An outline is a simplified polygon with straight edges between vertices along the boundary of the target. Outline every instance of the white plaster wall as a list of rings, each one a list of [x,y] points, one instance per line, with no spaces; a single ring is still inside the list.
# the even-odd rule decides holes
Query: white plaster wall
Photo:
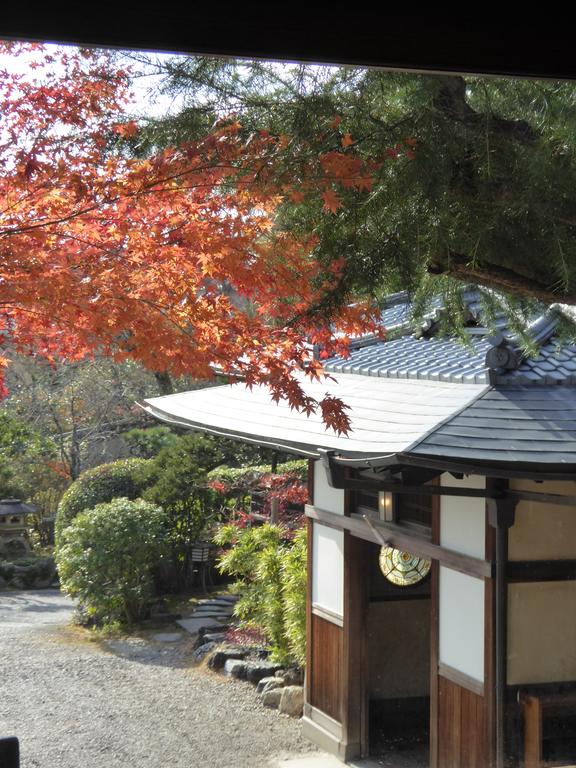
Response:
[[[313,526],[312,573],[312,604],[343,618],[344,548],[344,536],[342,531],[314,522]]]
[[[440,544],[445,547],[464,554],[481,558],[485,557],[485,498],[446,497],[441,497],[440,506]],[[480,476],[466,476],[461,480],[456,479],[447,473],[441,476],[441,485],[446,486],[479,489],[485,489],[485,478]]]
[[[325,469],[321,461],[318,460],[314,462],[314,497],[313,504],[320,509],[343,515],[345,510],[344,503],[344,490],[334,489],[328,483]]]
[[[439,590],[439,661],[448,665],[480,682],[484,682],[484,618],[485,586],[483,580],[441,566]],[[479,558],[485,558],[485,529],[486,523],[485,498],[445,497],[440,498],[440,545],[460,553]],[[485,477],[467,476],[459,480],[445,473],[441,478],[441,484],[445,486],[480,489],[485,489]]]
[[[439,662],[448,665],[482,683],[484,682],[484,600],[485,590],[483,580],[440,566],[439,603]]]

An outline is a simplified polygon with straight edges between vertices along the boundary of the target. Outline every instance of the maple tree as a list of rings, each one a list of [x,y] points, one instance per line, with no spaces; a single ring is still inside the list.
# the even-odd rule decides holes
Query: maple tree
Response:
[[[347,351],[350,334],[377,330],[375,306],[360,302],[338,307],[338,334],[326,299],[342,282],[346,260],[341,256],[322,263],[314,257],[317,238],[305,232],[298,236],[275,225],[275,213],[283,200],[301,201],[308,196],[320,197],[327,216],[340,207],[342,190],[369,191],[373,175],[391,155],[365,160],[355,152],[352,136],[340,137],[336,115],[324,134],[301,143],[298,152],[286,152],[292,137],[261,131],[247,133],[235,118],[220,119],[207,135],[137,157],[127,151],[139,125],[125,116],[130,99],[130,79],[107,52],[69,49],[54,52],[37,45],[9,44],[3,50],[12,56],[32,56],[27,74],[2,71],[0,78],[0,102],[4,121],[0,133],[0,328],[5,344],[18,352],[34,352],[49,359],[77,360],[95,352],[120,360],[136,358],[151,370],[206,378],[218,372],[242,378],[248,386],[263,383],[269,387],[274,399],[287,398],[291,405],[307,413],[319,409],[327,426],[346,433],[350,423],[343,403],[327,394],[319,403],[305,393],[298,372],[319,380],[324,374],[312,346],[321,344],[325,354]]]

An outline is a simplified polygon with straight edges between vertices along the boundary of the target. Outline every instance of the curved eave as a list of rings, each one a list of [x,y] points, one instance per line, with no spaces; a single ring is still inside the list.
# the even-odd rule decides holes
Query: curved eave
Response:
[[[311,445],[293,443],[289,441],[281,442],[271,440],[264,435],[260,436],[238,431],[213,427],[201,422],[181,417],[175,417],[168,413],[144,403],[139,403],[140,407],[147,413],[154,418],[168,424],[197,431],[216,436],[264,446],[272,449],[295,454],[310,458],[319,458],[321,454],[318,449]]]
[[[348,435],[339,435],[327,428],[318,412],[306,416],[293,408],[285,401],[274,402],[265,386],[248,388],[240,383],[147,399],[142,405],[146,412],[163,422],[224,437],[245,441],[305,456],[317,458],[326,450],[351,459],[393,460],[397,453],[407,449],[483,393],[486,386],[420,381],[403,381],[346,374],[335,381],[311,382],[303,378],[301,382],[306,394],[319,402],[327,394],[340,399],[348,408],[346,412],[351,421],[351,429]]]

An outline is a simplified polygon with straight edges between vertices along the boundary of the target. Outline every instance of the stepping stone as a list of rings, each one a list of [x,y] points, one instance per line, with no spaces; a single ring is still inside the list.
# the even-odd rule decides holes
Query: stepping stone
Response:
[[[226,639],[226,633],[225,632],[221,633],[206,633],[204,636],[204,640],[207,642],[211,642],[215,644],[224,642]]]
[[[225,613],[213,611],[200,611],[192,613],[190,618],[211,618],[209,617],[218,618],[227,618],[231,615],[229,613]]]
[[[152,636],[152,639],[158,642],[171,643],[180,642],[183,638],[182,634],[178,633],[159,633]]]
[[[191,634],[197,634],[200,629],[204,627],[212,627],[217,628],[221,626],[219,623],[209,618],[189,618],[187,619],[182,619],[177,621],[177,624]]]

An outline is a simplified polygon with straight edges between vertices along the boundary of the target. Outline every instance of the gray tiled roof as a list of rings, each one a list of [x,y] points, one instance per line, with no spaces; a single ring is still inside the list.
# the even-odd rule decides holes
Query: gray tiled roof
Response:
[[[473,462],[506,463],[519,463],[552,467],[559,471],[565,466],[576,466],[576,393],[572,387],[545,386],[517,386],[511,387],[491,388],[461,411],[439,425],[422,440],[411,447],[409,454],[416,456],[424,456]]]
[[[249,390],[241,385],[213,388],[146,400],[146,410],[157,418],[170,423],[268,445],[306,455],[319,456],[319,449],[335,451],[336,460],[387,464],[420,463],[434,467],[488,467],[559,477],[576,477],[576,345],[559,345],[557,335],[558,316],[550,311],[531,324],[529,334],[539,353],[534,357],[522,356],[519,341],[507,330],[503,317],[497,321],[499,333],[492,336],[482,325],[479,294],[468,290],[463,298],[473,321],[467,344],[434,335],[442,302],[434,301],[423,333],[415,334],[408,298],[401,293],[391,298],[382,309],[382,323],[391,333],[388,341],[367,337],[355,339],[349,359],[331,358],[324,366],[337,382],[305,384],[311,395],[319,399],[328,391],[351,407],[352,432],[342,437],[326,429],[318,413],[308,417],[293,410],[284,402],[274,403],[264,388]]]
[[[389,378],[420,379],[468,383],[492,383],[496,385],[529,384],[555,385],[560,383],[576,385],[576,345],[560,344],[555,335],[557,320],[554,314],[545,313],[533,322],[530,334],[538,349],[538,355],[534,357],[519,354],[519,364],[516,370],[490,370],[486,363],[486,354],[497,341],[488,329],[482,327],[482,310],[479,291],[469,290],[464,293],[464,303],[471,317],[477,318],[478,327],[468,329],[468,343],[455,338],[444,338],[429,332],[415,334],[410,303],[406,294],[396,294],[382,312],[382,324],[390,333],[390,340],[377,340],[372,337],[355,339],[349,358],[334,357],[324,362],[326,370],[332,374],[351,373]],[[495,326],[508,346],[519,348],[520,344],[507,328],[505,317],[499,317]],[[438,318],[442,311],[441,299],[437,298],[432,304],[428,318]]]
[[[454,339],[418,338],[411,336],[404,336],[388,341],[379,342],[352,351],[349,358],[333,358],[325,362],[325,369],[331,373],[351,373],[389,378],[424,379],[435,381],[443,381],[477,383],[488,383],[488,373],[485,363],[485,357],[490,345],[485,339],[471,339],[469,347]]]

